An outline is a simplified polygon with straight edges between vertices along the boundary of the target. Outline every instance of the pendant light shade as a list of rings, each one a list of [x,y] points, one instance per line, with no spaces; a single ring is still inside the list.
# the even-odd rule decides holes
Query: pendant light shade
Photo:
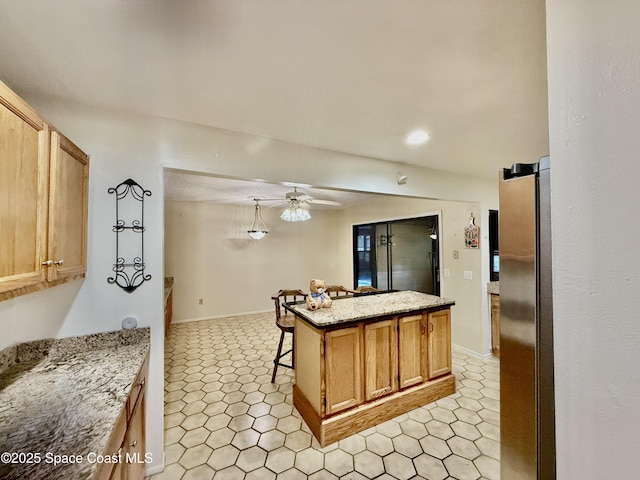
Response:
[[[294,201],[282,212],[281,217],[284,221],[294,222],[305,221],[311,218],[311,216],[307,209],[301,206],[300,202]]]
[[[250,230],[248,230],[248,234],[252,239],[259,240],[265,237],[269,232],[267,227],[262,218],[261,213],[259,202],[259,199],[253,199],[255,203],[255,210],[254,219]]]

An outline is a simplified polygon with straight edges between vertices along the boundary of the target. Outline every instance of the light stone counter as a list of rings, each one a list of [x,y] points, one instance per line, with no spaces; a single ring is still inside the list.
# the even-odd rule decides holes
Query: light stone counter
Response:
[[[426,309],[451,306],[456,303],[452,300],[415,291],[401,291],[351,297],[344,297],[333,299],[331,308],[324,308],[313,311],[307,310],[305,303],[285,305],[285,308],[302,318],[317,328],[322,328],[355,322],[368,319],[407,313]]]
[[[89,461],[88,454],[103,454],[110,434],[118,418],[149,349],[149,328],[144,328],[56,340],[44,340],[11,347],[0,353],[0,357],[12,356],[13,363],[5,366],[5,371],[0,373],[0,451],[27,454],[16,463],[0,462],[0,476],[3,480],[24,479],[91,479],[99,466]],[[83,459],[78,463],[52,465],[46,455],[80,455]],[[40,454],[40,460],[36,461],[35,454]]]
[[[488,282],[487,285],[487,292],[490,294],[499,294],[499,281],[494,281],[492,282]]]

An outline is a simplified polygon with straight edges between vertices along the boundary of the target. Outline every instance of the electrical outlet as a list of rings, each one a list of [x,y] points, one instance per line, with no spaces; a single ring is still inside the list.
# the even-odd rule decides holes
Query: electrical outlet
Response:
[[[444,271],[444,276],[446,277],[450,277],[450,270],[449,268],[445,268]]]
[[[472,271],[464,271],[464,279],[467,280],[472,280],[473,276],[473,275]]]
[[[198,303],[199,305],[203,305],[204,301],[203,303],[203,298],[199,298]]]
[[[457,259],[459,258],[459,254],[458,250],[453,250],[453,259]]]

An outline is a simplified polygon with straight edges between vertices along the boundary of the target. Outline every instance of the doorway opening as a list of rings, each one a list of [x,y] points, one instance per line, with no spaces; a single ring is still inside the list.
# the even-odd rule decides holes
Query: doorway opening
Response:
[[[430,215],[421,217],[354,225],[353,230],[354,287],[371,286],[383,290],[411,290],[440,296],[439,248],[440,238],[438,215]]]

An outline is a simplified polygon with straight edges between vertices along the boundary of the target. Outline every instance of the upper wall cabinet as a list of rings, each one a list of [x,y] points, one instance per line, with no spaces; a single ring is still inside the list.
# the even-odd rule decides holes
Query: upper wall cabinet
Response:
[[[83,275],[86,270],[86,247],[88,156],[57,131],[53,131],[36,112],[4,84],[0,81],[0,301],[9,298],[44,288],[65,279]]]
[[[89,157],[68,139],[56,131],[51,132],[50,182],[49,199],[48,260],[53,262],[48,266],[47,280],[52,281],[84,274],[86,269],[88,194],[88,175]]]
[[[23,101],[2,83],[0,83],[0,293],[34,285],[46,281],[46,267],[41,264],[46,255],[47,229],[47,201],[49,185],[49,129],[47,124]]]

